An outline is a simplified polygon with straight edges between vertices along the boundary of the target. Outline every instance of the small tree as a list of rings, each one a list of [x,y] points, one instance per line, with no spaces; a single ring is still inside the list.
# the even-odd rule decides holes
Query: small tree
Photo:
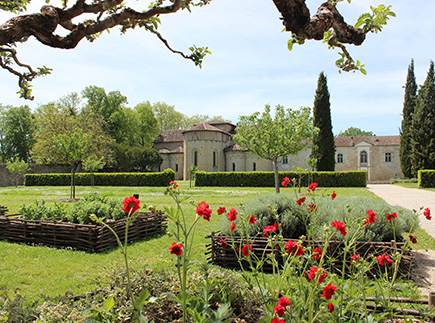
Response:
[[[8,161],[6,167],[8,171],[12,173],[17,175],[16,178],[16,186],[18,186],[19,180],[19,175],[26,173],[30,168],[28,164],[23,160],[19,160],[17,156],[14,161]]]
[[[190,169],[189,168],[190,178],[189,176],[190,181],[189,185],[191,189],[191,183],[192,179],[195,179],[196,172],[198,171],[198,166],[192,165]]]
[[[270,106],[266,104],[265,111],[261,114],[257,112],[249,116],[241,116],[238,123],[237,134],[233,136],[234,141],[243,149],[249,150],[252,154],[260,158],[268,159],[273,163],[275,178],[275,185],[276,193],[279,193],[279,187],[280,183],[278,169],[278,160],[285,156],[292,155],[296,155],[301,151],[306,149],[308,142],[317,131],[313,125],[312,121],[310,108],[306,107],[302,107],[298,110],[284,109],[282,105],[277,105],[275,111],[275,119],[270,116]]]
[[[84,170],[91,173],[91,186],[94,187],[94,172],[95,172],[103,168],[105,165],[104,157],[101,157],[99,160],[95,155],[91,155],[83,161],[82,166]]]
[[[354,127],[350,127],[344,131],[339,133],[337,136],[338,137],[360,137],[371,136],[375,136],[375,134],[371,131],[365,131],[359,128]]]

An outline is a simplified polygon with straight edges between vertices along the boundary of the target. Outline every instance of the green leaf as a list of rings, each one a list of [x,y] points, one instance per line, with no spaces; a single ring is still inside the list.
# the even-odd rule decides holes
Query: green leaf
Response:
[[[147,303],[147,299],[149,298],[150,294],[149,290],[147,289],[143,289],[139,295],[139,296],[136,300],[136,308],[140,308],[141,307]]]
[[[112,309],[115,304],[114,298],[115,297],[111,296],[110,297],[104,300],[103,304],[106,311],[108,312]]]

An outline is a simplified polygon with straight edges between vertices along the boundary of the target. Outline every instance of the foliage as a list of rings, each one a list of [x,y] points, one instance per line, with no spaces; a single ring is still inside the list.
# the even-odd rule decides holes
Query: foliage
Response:
[[[100,186],[166,186],[167,181],[168,182],[175,179],[175,171],[168,169],[162,172],[144,173],[94,173],[95,185]],[[69,184],[70,174],[25,174],[25,186],[66,186]],[[91,174],[78,173],[80,174],[76,174],[76,185],[91,185]]]
[[[30,168],[28,164],[23,160],[20,160],[17,158],[14,159],[16,160],[7,162],[7,164],[6,168],[7,168],[9,172],[16,174],[23,174],[29,170]]]
[[[162,158],[158,152],[155,149],[147,147],[133,147],[122,144],[116,143],[112,145],[114,165],[113,166],[117,169],[121,171],[142,171],[140,172],[150,171],[154,168],[157,168],[162,162]]]
[[[2,108],[0,104],[0,160],[6,161],[6,160],[18,158],[26,162],[31,162],[30,152],[35,142],[34,134],[35,136],[36,125],[33,114],[28,106],[12,107],[14,106],[7,106]]]
[[[412,163],[411,165],[412,157],[411,159],[412,151],[411,137],[412,123],[412,118],[417,102],[417,86],[415,77],[414,72],[414,62],[412,59],[408,69],[407,79],[406,83],[403,107],[403,119],[401,124],[400,155],[400,164],[402,172],[405,177],[412,177]]]
[[[248,150],[252,155],[272,161],[274,166],[275,185],[276,193],[279,193],[279,188],[278,159],[290,155],[296,155],[307,147],[307,140],[311,139],[315,131],[310,114],[310,109],[307,107],[303,107],[299,110],[284,109],[280,104],[276,106],[274,119],[270,114],[270,106],[267,105],[263,113],[256,112],[249,116],[240,116],[237,126],[237,134],[233,136],[234,142],[239,145],[244,150]]]
[[[435,188],[435,170],[420,170],[418,173],[418,187],[421,188]]]
[[[375,134],[371,131],[366,131],[359,129],[361,128],[350,127],[341,133],[341,130],[337,137],[360,137],[371,136],[375,136]]]
[[[157,136],[159,134],[158,123],[150,106],[144,103],[140,103],[134,108],[138,115],[137,122],[138,120],[138,127],[134,130],[137,134],[138,138],[138,144],[143,147],[151,147],[154,140]]]
[[[122,209],[122,205],[121,200],[96,194],[90,194],[71,205],[66,215],[65,220],[72,223],[88,224],[95,223],[95,220],[91,219],[92,214],[96,215],[101,221],[114,220],[118,220],[126,217],[126,213]]]
[[[94,186],[94,172],[98,171],[104,167],[106,163],[103,161],[104,157],[102,157],[98,159],[94,156],[90,156],[84,160],[82,165],[84,170],[91,173],[92,178],[91,179],[91,185]]]
[[[48,219],[65,220],[67,217],[67,212],[65,204],[61,203],[57,203],[55,202],[53,206],[47,206],[44,200],[39,200],[41,201],[36,200],[35,202],[27,205],[23,204],[19,210],[20,214],[20,218],[32,220],[41,220]]]
[[[332,130],[331,113],[329,97],[330,97],[327,85],[327,79],[323,72],[319,75],[313,110],[313,125],[320,130],[314,135],[312,145],[311,154],[311,158],[316,161],[316,171],[335,171],[335,145],[334,136]]]
[[[222,187],[273,187],[275,184],[274,173],[270,172],[205,172],[201,171],[197,173],[195,180],[195,186],[202,187],[213,186]],[[292,172],[279,172],[279,181],[282,182],[285,177],[289,178],[291,182],[296,183],[300,181],[302,186],[308,186],[310,179],[318,183],[322,187],[366,187],[367,183],[367,173],[363,171],[317,172],[305,172],[296,171]]]
[[[416,104],[412,119],[411,138],[412,151],[411,155],[412,161],[412,175],[416,177],[419,170],[428,169],[435,169],[435,79],[434,64],[432,60],[431,62],[425,83],[420,88],[418,92],[417,104]]]

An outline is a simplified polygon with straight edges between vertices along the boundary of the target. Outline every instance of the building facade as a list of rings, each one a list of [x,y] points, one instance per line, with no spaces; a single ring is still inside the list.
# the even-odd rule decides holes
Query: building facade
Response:
[[[260,159],[246,151],[241,150],[232,140],[232,135],[236,133],[236,126],[230,123],[221,121],[213,121],[205,123],[200,123],[189,129],[179,130],[165,130],[154,140],[154,147],[161,155],[163,159],[160,170],[171,168],[176,172],[176,179],[189,180],[189,170],[193,166],[197,166],[200,171],[215,172],[222,171],[226,172],[237,171],[273,171],[273,165],[271,161],[264,159]],[[400,136],[373,136],[371,137],[341,137],[335,138],[336,152],[336,171],[359,170],[367,171],[369,181],[373,182],[380,181],[387,181],[393,178],[403,177],[400,167],[399,153],[400,145]],[[288,156],[279,160],[278,171],[294,171],[295,167],[310,168],[307,162],[310,157],[311,151],[310,144],[308,148],[297,155]]]

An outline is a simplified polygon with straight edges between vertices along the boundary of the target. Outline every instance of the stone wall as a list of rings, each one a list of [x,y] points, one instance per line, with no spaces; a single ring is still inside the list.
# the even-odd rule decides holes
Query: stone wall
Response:
[[[7,163],[0,163],[0,186],[4,187],[7,186],[20,186],[24,184],[24,174],[20,175],[10,173],[6,167]],[[51,165],[33,164],[29,164],[30,169],[26,174],[34,174],[57,173],[71,173],[71,167],[67,165]]]

